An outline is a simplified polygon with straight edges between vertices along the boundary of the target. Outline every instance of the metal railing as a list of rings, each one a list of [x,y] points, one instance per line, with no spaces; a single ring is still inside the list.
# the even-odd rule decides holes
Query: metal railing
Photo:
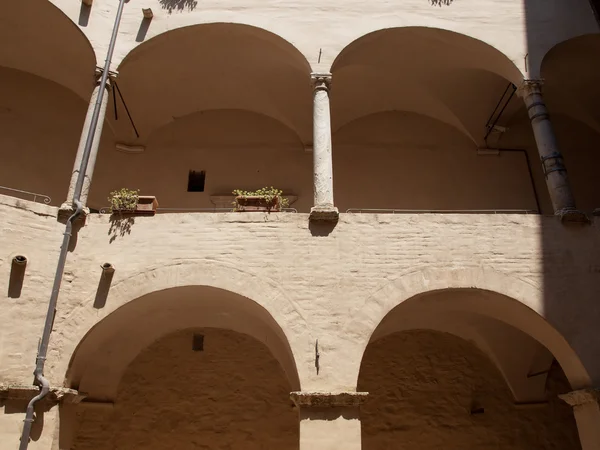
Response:
[[[181,212],[185,213],[190,212],[218,213],[234,212],[233,208],[157,208],[156,212],[157,214],[166,213],[174,213]],[[104,207],[99,210],[99,214],[112,214],[112,211],[110,207]],[[293,213],[297,213],[297,210],[294,208],[284,208],[277,212]]]
[[[39,199],[41,199],[44,204],[49,204],[51,203],[51,199],[49,196],[42,194],[16,189],[3,186],[0,186],[0,190],[3,190],[15,193],[23,194],[32,196],[35,203]]]
[[[346,213],[360,214],[363,213],[376,214],[380,213],[387,214],[460,214],[532,214],[536,215],[541,214],[537,211],[533,210],[513,209],[479,210],[422,210],[400,209],[379,209],[357,208],[351,208],[346,210]]]

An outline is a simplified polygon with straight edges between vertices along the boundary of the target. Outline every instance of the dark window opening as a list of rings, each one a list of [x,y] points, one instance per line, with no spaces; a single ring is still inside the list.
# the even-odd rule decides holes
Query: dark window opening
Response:
[[[204,340],[204,336],[199,334],[194,334],[193,336],[193,340],[192,347],[193,351],[203,351]]]
[[[205,171],[196,171],[190,170],[188,177],[188,185],[187,192],[204,192],[205,182],[205,178],[206,174]]]

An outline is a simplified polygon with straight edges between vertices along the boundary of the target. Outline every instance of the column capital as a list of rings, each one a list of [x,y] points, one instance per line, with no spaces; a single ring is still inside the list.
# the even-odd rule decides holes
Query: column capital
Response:
[[[314,90],[324,90],[328,91],[331,87],[332,78],[332,74],[328,72],[317,73],[316,71],[311,74],[311,80]]]
[[[600,399],[600,388],[583,388],[585,389],[576,390],[565,394],[559,395],[560,400],[561,399],[573,407],[577,407],[591,403],[599,403]]]
[[[358,407],[366,401],[368,397],[369,392],[355,392],[348,391],[344,392],[290,392],[290,398],[298,408],[339,408]]]
[[[517,95],[523,98],[530,94],[535,93],[541,94],[542,88],[544,81],[543,79],[525,79],[517,88]]]
[[[104,70],[104,69],[100,67],[96,67],[95,69],[94,76],[94,80],[96,85],[100,82],[102,74]],[[109,74],[107,80],[107,85],[110,87],[115,80],[117,79],[118,75],[119,75],[117,71],[109,71]]]

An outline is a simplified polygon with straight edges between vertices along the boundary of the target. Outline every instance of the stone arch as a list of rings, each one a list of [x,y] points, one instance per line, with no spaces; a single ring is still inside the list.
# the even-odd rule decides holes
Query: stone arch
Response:
[[[243,109],[264,115],[279,121],[297,134],[303,143],[310,142],[311,130],[310,113],[311,95],[309,78],[310,64],[299,50],[283,38],[262,28],[239,23],[214,22],[186,26],[158,34],[131,50],[119,64],[119,83],[134,113],[143,141],[153,131],[180,117],[187,116],[197,111]],[[134,138],[122,130],[122,138]],[[152,108],[155,103],[160,103],[162,108]],[[159,71],[162,77],[154,76]]]
[[[152,306],[149,315],[168,308],[166,314],[174,320],[181,320],[182,326],[161,324],[161,318],[151,320],[159,334],[171,333],[179,328],[206,327],[224,328],[250,335],[264,344],[278,360],[294,389],[300,389],[306,366],[303,362],[311,348],[305,348],[309,333],[304,314],[271,280],[261,278],[232,266],[203,261],[189,261],[167,266],[149,268],[114,284],[105,308],[97,310],[92,307],[93,298],[89,298],[71,311],[63,320],[69,323],[69,327],[57,327],[57,339],[63,344],[65,356],[58,367],[51,368],[55,378],[66,375],[64,385],[80,387],[90,357],[99,353],[108,363],[118,363],[101,377],[93,377],[86,382],[90,396],[96,395],[101,399],[110,399],[115,395],[120,376],[127,365],[142,349],[160,337],[154,333],[135,339],[122,355],[111,355],[111,348],[101,349],[102,345],[109,341],[111,330],[128,324],[144,311],[144,302]],[[189,311],[195,312],[204,311],[210,315],[201,323],[195,322]],[[181,305],[176,305],[169,311],[169,294],[181,296]],[[202,310],[202,301],[198,296],[211,297],[207,309]],[[191,310],[193,303],[199,307]]]
[[[600,132],[600,124],[595,115],[598,100],[600,100],[600,88],[595,84],[600,73],[600,63],[594,58],[588,56],[600,52],[600,33],[595,34],[587,34],[563,41],[550,48],[543,56],[540,72],[544,82],[544,95],[551,111],[566,114],[584,123],[596,131]],[[573,67],[577,69],[577,77],[572,76]]]
[[[554,46],[545,54],[541,64],[541,75],[544,81],[543,94],[549,110],[560,149],[565,157],[565,163],[570,173],[570,177],[578,207],[585,211],[594,211],[600,200],[600,193],[597,186],[594,168],[600,160],[600,155],[597,150],[600,143],[600,120],[597,114],[597,106],[600,101],[600,88],[597,82],[600,72],[600,64],[597,59],[589,56],[600,53],[600,33],[579,36],[562,42]],[[572,76],[575,69],[577,76]]]
[[[514,94],[514,87],[522,82],[523,74],[507,56],[489,44],[466,35],[443,29],[423,27],[399,27],[378,30],[356,39],[339,53],[331,67],[332,77],[331,97],[332,129],[357,136],[355,143],[335,146],[338,157],[334,159],[335,184],[337,206],[342,209],[467,210],[526,210],[531,204],[530,181],[520,161],[504,156],[495,160],[480,158],[477,149],[498,146],[499,130],[506,129],[506,122],[515,114],[524,110],[524,105]],[[352,188],[353,180],[360,176],[363,180],[364,192],[346,195]],[[502,119],[494,123],[497,127],[492,130],[489,119],[496,120],[501,100]],[[447,139],[448,125],[463,135]],[[401,164],[407,176],[398,177],[396,172]],[[387,125],[386,136],[377,134],[383,125]],[[400,194],[391,197],[384,194],[391,190]],[[376,206],[372,206],[371,198],[377,198]],[[372,146],[368,139],[376,135]],[[382,124],[372,119],[379,117]],[[420,170],[426,164],[428,171]],[[386,141],[378,147],[379,141]]]
[[[87,103],[94,85],[93,77],[96,64],[96,56],[93,48],[87,37],[59,7],[46,0],[24,0],[4,4],[0,14],[7,17],[0,29],[0,39],[11,44],[0,48],[0,65],[30,73],[57,83],[76,93]]]
[[[544,301],[542,289],[530,282],[489,269],[462,269],[424,268],[406,273],[387,284],[373,294],[353,316],[353,320],[346,324],[345,331],[350,334],[364,337],[359,344],[364,352],[371,339],[377,339],[378,327],[385,324],[385,318],[404,305],[412,304],[418,307],[420,303],[426,296],[443,292],[455,292],[476,291],[484,294],[485,301],[475,296],[465,296],[443,312],[451,314],[474,314],[509,326],[508,330],[528,336],[549,351],[560,364],[573,389],[589,386],[591,382],[587,371],[571,346],[555,327],[544,319]],[[422,310],[423,315],[415,326],[419,328],[430,328],[432,323],[427,320],[432,312],[432,304],[443,308],[448,307],[438,298]],[[444,329],[442,331],[459,334],[458,330]],[[510,384],[508,376],[503,367],[499,367]],[[488,353],[494,361],[495,349]],[[478,336],[467,337],[477,342]],[[513,383],[513,394],[518,397]],[[360,367],[356,367],[357,378]]]
[[[481,144],[485,122],[509,82],[518,85],[523,79],[523,74],[509,58],[493,46],[477,39],[445,29],[422,27],[397,27],[378,30],[358,38],[343,49],[336,57],[331,67],[333,75],[332,105],[334,130],[362,116],[388,110],[413,111],[434,118],[457,128],[477,144]],[[465,86],[457,86],[456,76],[469,79]],[[469,109],[464,108],[465,103],[469,104]]]
[[[348,44],[337,56],[330,67],[332,72],[339,70],[344,66],[352,63],[352,58],[360,54],[361,49],[365,49],[373,45],[391,45],[395,42],[413,38],[411,44],[415,44],[414,39],[425,39],[442,46],[446,49],[458,49],[463,52],[477,55],[481,57],[467,63],[467,57],[459,52],[454,52],[445,59],[452,57],[458,57],[463,66],[486,70],[494,73],[514,83],[519,83],[523,78],[523,74],[511,60],[497,48],[490,44],[473,37],[446,29],[429,27],[411,27],[394,27],[376,30],[362,36]],[[385,56],[371,55],[375,59]]]

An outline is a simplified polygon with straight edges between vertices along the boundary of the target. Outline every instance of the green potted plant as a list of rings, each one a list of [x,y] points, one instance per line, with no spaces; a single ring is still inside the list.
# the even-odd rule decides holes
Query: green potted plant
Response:
[[[139,196],[139,190],[134,190],[123,188],[118,190],[111,192],[108,199],[110,203],[112,213],[143,215],[154,215],[158,206],[158,203],[155,196]]]
[[[288,199],[282,196],[282,191],[271,187],[267,187],[252,191],[234,190],[235,199],[233,203],[234,207],[234,211],[240,212],[255,211],[278,212],[289,206]]]

